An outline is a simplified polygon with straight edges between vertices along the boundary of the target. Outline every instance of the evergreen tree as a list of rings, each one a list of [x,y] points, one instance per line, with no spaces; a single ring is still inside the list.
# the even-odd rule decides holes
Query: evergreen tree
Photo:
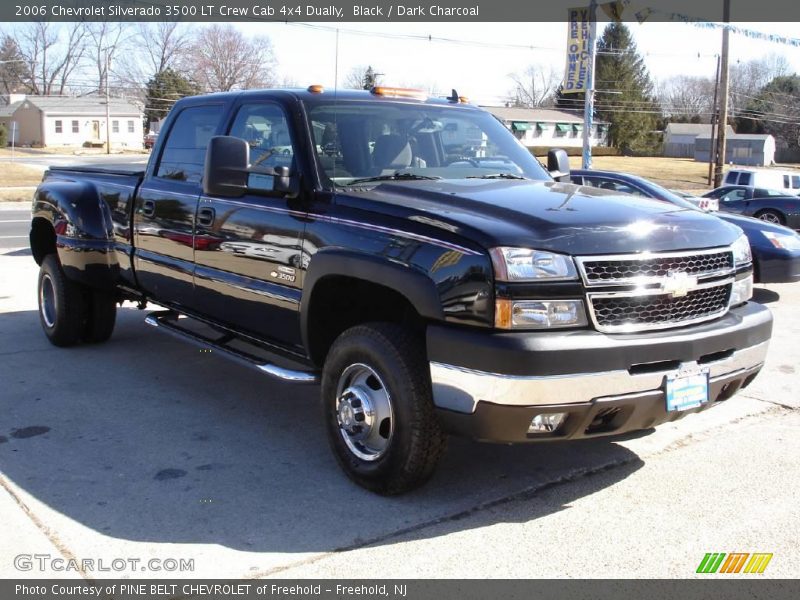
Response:
[[[147,85],[145,111],[146,124],[164,119],[175,101],[183,97],[200,93],[200,89],[198,85],[172,69],[168,68],[152,77]]]
[[[770,134],[789,143],[791,147],[797,148],[800,143],[800,76],[795,74],[790,76],[782,76],[776,77],[760,90],[756,98],[750,101],[743,112],[736,119],[736,130],[740,133],[747,133]]]
[[[656,128],[660,115],[660,110],[654,98],[653,85],[642,58],[638,53],[630,32],[624,24],[613,22],[606,27],[597,45],[595,76],[595,88],[602,91],[595,93],[595,118],[610,123],[608,136],[610,144],[620,149],[623,153],[642,152],[652,148],[655,143],[650,134]],[[560,88],[556,95],[556,108],[572,110],[583,110],[586,94],[564,94]]]
[[[374,87],[378,85],[378,78],[379,74],[375,73],[374,69],[373,69],[370,64],[367,68],[363,76],[362,83],[362,88],[365,90],[370,90]]]
[[[28,85],[25,83],[30,79],[28,66],[24,59],[16,40],[9,35],[5,35],[0,43],[0,93],[5,94],[20,93],[24,93],[28,91]]]

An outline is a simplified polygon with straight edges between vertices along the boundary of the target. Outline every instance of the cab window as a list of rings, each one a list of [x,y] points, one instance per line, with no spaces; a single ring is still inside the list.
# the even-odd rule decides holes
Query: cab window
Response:
[[[228,135],[241,138],[247,141],[250,147],[250,164],[254,167],[267,167],[274,168],[284,166],[292,168],[294,158],[294,146],[291,138],[289,125],[282,109],[274,104],[244,104],[238,112]]]
[[[169,132],[155,175],[156,177],[194,183],[198,183],[202,180],[206,150],[211,137],[215,134],[223,111],[221,105],[208,105],[189,107],[181,111]]]

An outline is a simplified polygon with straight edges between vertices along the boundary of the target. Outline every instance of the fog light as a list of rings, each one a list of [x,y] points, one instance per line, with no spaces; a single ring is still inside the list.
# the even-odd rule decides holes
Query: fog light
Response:
[[[753,277],[751,273],[748,277],[734,282],[732,286],[730,301],[728,306],[735,306],[743,303],[750,299],[753,295]]]
[[[528,430],[529,434],[553,433],[564,423],[568,413],[551,413],[549,414],[542,414],[535,416],[532,420]]]

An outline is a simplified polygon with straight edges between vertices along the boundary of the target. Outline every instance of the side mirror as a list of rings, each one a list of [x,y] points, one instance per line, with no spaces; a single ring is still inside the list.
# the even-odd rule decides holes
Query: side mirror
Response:
[[[248,188],[249,145],[244,139],[228,136],[214,136],[210,140],[205,159],[203,182],[203,192],[207,195],[230,197],[241,197]]]
[[[275,168],[251,166],[249,158],[250,147],[246,140],[230,136],[214,136],[210,140],[205,159],[203,183],[203,194],[226,197],[241,197],[247,192],[268,196],[285,197],[296,197],[299,192],[299,182],[297,177],[291,177],[289,167],[281,166]]]
[[[551,175],[556,181],[563,182],[569,182],[570,169],[568,155],[564,149],[557,148],[555,149],[549,149],[547,157],[547,168]]]

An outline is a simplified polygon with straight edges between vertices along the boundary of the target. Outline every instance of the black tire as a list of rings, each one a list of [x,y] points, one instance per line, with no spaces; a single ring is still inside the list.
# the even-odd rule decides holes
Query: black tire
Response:
[[[759,212],[755,214],[755,217],[766,222],[783,225],[785,224],[785,218],[780,212],[769,209],[759,211]]]
[[[49,254],[44,259],[40,268],[38,284],[38,297],[40,321],[45,334],[51,343],[60,347],[66,347],[78,344],[81,340],[87,314],[87,306],[84,290],[76,283],[67,279],[55,254]]]
[[[405,329],[391,323],[370,323],[350,328],[340,335],[331,348],[324,365],[321,390],[323,414],[330,444],[341,467],[350,478],[364,488],[383,495],[392,495],[407,492],[425,483],[431,476],[446,447],[446,437],[439,426],[432,401],[429,371],[422,342]],[[386,438],[386,448],[374,451],[366,446],[360,447],[340,424],[340,407],[350,390],[366,388],[352,385],[341,391],[352,369],[365,369],[377,376],[364,379],[374,395],[388,394],[391,417],[389,425],[385,418],[368,429]],[[365,455],[370,454],[368,459],[358,455],[360,451]]]
[[[114,293],[102,290],[86,290],[86,296],[88,301],[87,315],[82,334],[83,341],[90,343],[101,343],[107,341],[113,333],[115,324],[117,301]]]

